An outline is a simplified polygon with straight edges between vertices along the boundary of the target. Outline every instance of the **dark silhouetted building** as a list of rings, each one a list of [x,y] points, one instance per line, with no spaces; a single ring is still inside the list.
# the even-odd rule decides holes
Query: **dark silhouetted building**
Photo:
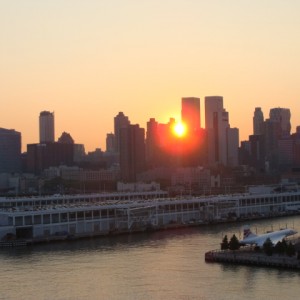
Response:
[[[120,161],[121,179],[126,182],[135,182],[137,174],[145,170],[145,130],[137,125],[130,125],[120,129]]]
[[[63,132],[61,136],[59,137],[58,142],[58,143],[69,144],[74,144],[74,140],[73,139],[69,133]]]
[[[120,132],[122,128],[127,128],[130,124],[130,122],[127,116],[125,116],[123,112],[119,112],[117,116],[114,119],[114,126],[115,144],[115,151],[118,152],[120,151]]]
[[[115,135],[113,133],[109,133],[108,135],[107,133],[106,140],[106,152],[107,152],[111,153],[115,151],[116,147],[115,139]]]
[[[270,117],[270,121],[274,123],[278,123],[280,124],[279,129],[279,138],[286,138],[290,136],[291,126],[290,120],[291,116],[290,109],[284,108],[272,108],[269,115]]]
[[[14,130],[5,129],[0,127],[0,173],[6,173],[19,172],[21,169],[21,133]]]
[[[219,96],[209,96],[205,98],[205,126],[207,137],[207,144],[208,166],[216,166],[220,165],[227,166],[236,166],[238,162],[239,131],[235,128],[230,128],[229,119],[229,114],[223,107],[223,97]]]
[[[205,127],[207,134],[208,160],[208,164],[212,166],[217,164],[221,164],[226,165],[227,156],[226,133],[226,129],[228,126],[228,115],[226,115],[226,112],[223,107],[223,97],[219,96],[210,96],[205,98]],[[227,118],[227,122],[222,121]]]
[[[27,145],[27,170],[32,173],[39,174],[44,170],[50,167],[56,167],[61,165],[72,166],[74,162],[74,145],[65,143],[59,143],[30,144]]]
[[[256,168],[256,170],[264,171],[265,167],[265,142],[264,135],[251,135],[250,137],[249,135],[250,150],[249,155],[250,153],[250,159],[248,163],[250,165],[255,168]]]
[[[263,134],[263,130],[264,116],[262,111],[260,107],[256,107],[254,112],[253,121],[253,134],[255,135],[259,135]]]

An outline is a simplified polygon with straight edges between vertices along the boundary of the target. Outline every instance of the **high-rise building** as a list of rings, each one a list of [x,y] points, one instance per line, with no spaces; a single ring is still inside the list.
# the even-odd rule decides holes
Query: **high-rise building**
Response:
[[[107,152],[111,153],[115,151],[115,135],[112,133],[108,133],[106,137],[106,152]]]
[[[290,109],[284,108],[272,108],[270,111],[270,121],[275,123],[279,123],[280,124],[280,128],[279,137],[282,138],[286,138],[290,136],[291,126],[290,120],[291,116]]]
[[[290,168],[293,164],[295,147],[295,141],[292,139],[288,138],[286,139],[280,139],[278,142],[278,149],[279,165],[282,170]]]
[[[159,156],[160,151],[159,136],[158,128],[159,124],[158,123],[154,118],[149,118],[151,119],[147,122],[146,143],[146,160],[148,167],[151,167],[156,165],[157,164],[157,160],[160,155]]]
[[[54,122],[54,112],[44,111],[40,113],[39,120],[39,127],[40,139],[40,143],[51,143],[55,141]]]
[[[246,163],[259,170],[264,170],[265,166],[265,136],[261,134],[256,134],[258,135],[250,135],[249,138],[249,155],[250,153],[249,161]]]
[[[227,162],[228,166],[233,167],[237,167],[238,165],[238,159],[239,139],[239,129],[237,128],[228,128],[227,133],[228,146],[227,147]]]
[[[4,173],[19,172],[21,169],[21,133],[14,130],[5,129],[0,127],[0,173]]]
[[[292,139],[290,133],[291,129],[290,116],[291,118],[290,110],[285,108],[270,108],[269,118],[264,121],[264,128],[263,132],[265,145],[265,160],[268,164],[271,171],[277,171],[286,167],[290,164],[292,155],[288,154],[291,144],[288,140]],[[282,157],[285,156],[285,158]]]
[[[253,121],[253,134],[256,135],[261,135],[263,133],[263,129],[264,117],[263,113],[260,107],[256,107],[254,112]]]
[[[137,125],[130,125],[120,129],[120,161],[121,179],[127,182],[135,182],[137,174],[145,170],[145,130]]]
[[[117,116],[114,119],[114,126],[115,144],[115,151],[118,152],[120,151],[120,130],[123,128],[127,128],[130,124],[130,122],[127,116],[125,116],[123,112],[119,112]]]
[[[229,119],[229,114],[223,107],[223,97],[219,96],[210,96],[205,98],[205,118],[207,141],[207,146],[208,164],[212,166],[220,164],[225,166],[229,165],[233,166],[237,165],[238,148],[239,138],[239,134],[238,129],[230,128]]]
[[[199,130],[201,126],[200,111],[200,98],[192,97],[184,97],[186,98],[182,98],[182,103],[181,116],[182,122],[186,125],[188,130],[191,131]]]
[[[225,164],[224,159],[221,154],[221,150],[227,149],[227,145],[224,143],[224,139],[226,139],[226,133],[224,137],[223,120],[223,111],[224,113],[223,104],[223,97],[219,96],[210,96],[205,98],[205,126],[207,134],[208,159],[209,166],[210,165],[221,163]]]

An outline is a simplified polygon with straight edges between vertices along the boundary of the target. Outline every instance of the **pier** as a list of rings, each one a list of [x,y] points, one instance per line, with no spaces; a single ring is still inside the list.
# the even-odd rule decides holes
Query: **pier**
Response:
[[[268,256],[262,252],[258,252],[254,250],[247,248],[248,249],[234,250],[235,251],[229,250],[216,250],[210,251],[205,253],[205,261],[209,263],[218,262],[223,263],[243,265],[250,265],[267,267],[271,267],[293,269],[300,270],[300,260],[295,256],[290,257],[285,255],[272,254],[272,256]]]

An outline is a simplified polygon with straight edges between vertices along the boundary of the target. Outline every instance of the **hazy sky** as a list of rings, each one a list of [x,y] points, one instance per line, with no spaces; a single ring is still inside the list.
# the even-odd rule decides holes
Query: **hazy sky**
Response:
[[[27,143],[38,143],[38,117],[41,110],[55,111],[55,134],[57,139],[63,131],[69,132],[77,143],[83,143],[89,151],[99,147],[105,150],[106,133],[113,131],[113,118],[120,110],[125,113],[133,124],[138,123],[145,128],[150,116],[165,124],[171,116],[179,120],[182,97],[192,96],[201,98],[201,108],[204,113],[204,96],[219,95],[224,96],[224,105],[229,113],[231,127],[240,127],[240,140],[246,139],[252,132],[252,119],[255,106],[261,106],[266,118],[269,114],[269,109],[273,107],[284,107],[292,109],[292,132],[300,122],[300,0],[227,0],[80,0],[0,0],[0,127],[14,129],[22,133],[23,151]]]

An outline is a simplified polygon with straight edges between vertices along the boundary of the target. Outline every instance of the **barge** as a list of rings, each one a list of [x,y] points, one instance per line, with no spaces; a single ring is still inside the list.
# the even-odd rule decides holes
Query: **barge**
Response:
[[[161,191],[117,193],[107,193],[76,195],[59,195],[28,197],[0,198],[0,240],[5,242],[13,240],[25,240],[30,243],[114,234],[148,230],[157,230],[171,227],[192,226],[203,224],[279,216],[291,213],[298,213],[300,209],[300,190],[293,190],[284,192],[250,193],[227,195],[194,197],[189,195],[175,198],[169,198],[167,192]]]

